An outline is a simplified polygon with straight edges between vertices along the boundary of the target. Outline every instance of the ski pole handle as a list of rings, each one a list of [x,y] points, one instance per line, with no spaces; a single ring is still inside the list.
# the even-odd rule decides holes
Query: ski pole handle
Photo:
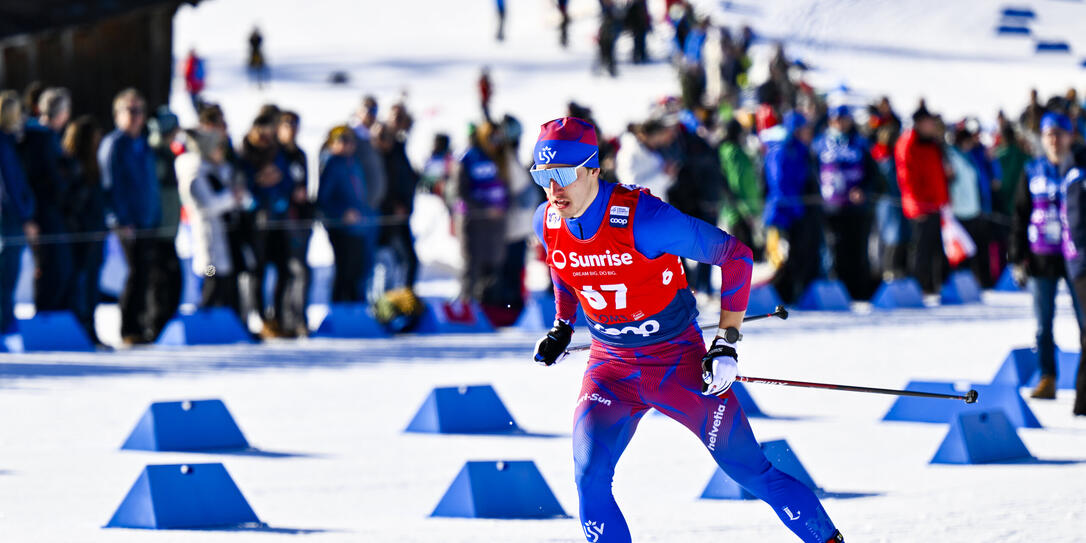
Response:
[[[957,395],[894,389],[887,389],[837,384],[821,383],[743,376],[738,376],[735,381],[750,383],[768,384],[772,385],[847,391],[902,396],[924,397],[928,398],[961,400],[968,404],[976,403],[978,399],[978,394],[976,390],[970,390],[963,395]]]
[[[786,308],[782,305],[778,305],[773,312],[761,315],[745,316],[743,320],[744,323],[774,317],[778,317],[782,320],[786,320],[789,314]],[[590,348],[592,344],[582,344],[567,349],[566,353],[571,353],[583,351]],[[718,323],[696,323],[700,330],[705,330],[718,326]]]

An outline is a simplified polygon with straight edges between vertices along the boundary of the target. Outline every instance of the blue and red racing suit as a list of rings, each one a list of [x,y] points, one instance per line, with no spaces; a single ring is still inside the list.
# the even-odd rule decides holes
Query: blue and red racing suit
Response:
[[[533,226],[545,246],[555,288],[558,318],[573,322],[579,302],[589,321],[593,342],[574,418],[573,447],[582,526],[588,542],[631,542],[629,529],[615,501],[611,486],[616,464],[643,415],[652,407],[677,421],[696,434],[721,468],[748,491],[770,504],[786,526],[804,542],[825,543],[837,531],[816,496],[808,487],[773,467],[761,451],[743,411],[731,390],[719,397],[702,395],[701,358],[707,353],[697,322],[696,302],[686,285],[679,256],[722,266],[721,308],[728,311],[746,311],[753,257],[749,248],[714,226],[688,216],[642,190],[601,181],[597,197],[580,217],[564,220],[546,202],[537,209]]]

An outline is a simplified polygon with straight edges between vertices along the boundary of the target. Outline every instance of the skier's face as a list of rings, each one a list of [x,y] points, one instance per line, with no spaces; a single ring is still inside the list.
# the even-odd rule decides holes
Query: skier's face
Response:
[[[560,186],[557,181],[551,180],[549,187],[544,187],[549,203],[556,208],[563,218],[571,218],[580,216],[592,201],[598,188],[599,168],[593,168],[582,167],[576,167],[577,179],[565,187]],[[568,167],[573,165],[554,164],[538,167],[542,170],[560,167]]]

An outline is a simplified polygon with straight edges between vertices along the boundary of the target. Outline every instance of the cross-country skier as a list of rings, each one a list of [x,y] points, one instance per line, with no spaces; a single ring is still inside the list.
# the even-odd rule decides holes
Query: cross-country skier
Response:
[[[632,536],[611,492],[615,466],[642,416],[653,407],[694,431],[724,472],[753,494],[770,504],[786,526],[804,542],[821,543],[844,541],[813,492],[797,480],[773,467],[762,453],[744,413],[730,387],[738,374],[736,349],[749,294],[752,261],[750,248],[714,226],[686,215],[640,188],[613,184],[600,179],[597,140],[593,125],[580,119],[567,116],[544,124],[534,150],[533,180],[546,190],[547,201],[538,208],[533,221],[536,233],[545,246],[556,294],[557,318],[551,331],[536,344],[535,361],[548,367],[563,357],[571,339],[578,302],[583,308],[594,339],[573,424],[574,456],[582,526],[588,542],[630,542]],[[697,322],[696,304],[686,282],[680,257],[722,266],[720,331],[707,353]]]

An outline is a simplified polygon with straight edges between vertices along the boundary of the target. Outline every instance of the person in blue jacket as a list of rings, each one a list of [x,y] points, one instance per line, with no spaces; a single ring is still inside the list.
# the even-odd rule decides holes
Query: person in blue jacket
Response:
[[[804,115],[794,111],[785,116],[784,125],[785,136],[780,140],[769,143],[765,159],[766,202],[763,220],[767,229],[767,257],[778,269],[773,282],[783,301],[790,303],[796,301],[806,288],[821,273],[819,254],[821,235],[818,211],[820,202],[815,181],[815,169],[809,146],[812,136],[811,129]]]
[[[22,110],[18,97],[13,91],[0,92],[0,335],[15,332],[14,293],[19,273],[22,253],[27,244],[36,242],[39,230],[34,218],[36,203],[33,195],[27,184],[26,177],[17,153],[17,136],[23,128]]]
[[[335,257],[335,272],[331,294],[332,302],[366,302],[365,283],[372,269],[376,229],[374,211],[367,203],[367,182],[360,164],[355,155],[356,136],[350,128],[344,125],[332,128],[325,143],[325,153],[322,158],[317,199],[317,206],[323,217]]]
[[[64,219],[70,182],[62,170],[63,154],[60,145],[60,134],[69,119],[71,101],[68,91],[62,88],[48,88],[41,94],[38,105],[40,113],[36,123],[27,126],[21,147],[27,180],[37,202],[36,219],[42,234],[51,239],[35,246],[34,300],[36,311],[74,310],[74,283],[72,246],[67,240],[69,233]]]
[[[156,238],[162,217],[160,194],[153,151],[142,131],[147,120],[146,102],[136,89],[129,88],[122,91],[114,98],[113,107],[115,129],[105,137],[99,147],[98,158],[103,186],[107,192],[112,222],[123,248],[129,270],[120,298],[122,341],[127,345],[147,343],[154,341],[148,280],[154,267]]]

